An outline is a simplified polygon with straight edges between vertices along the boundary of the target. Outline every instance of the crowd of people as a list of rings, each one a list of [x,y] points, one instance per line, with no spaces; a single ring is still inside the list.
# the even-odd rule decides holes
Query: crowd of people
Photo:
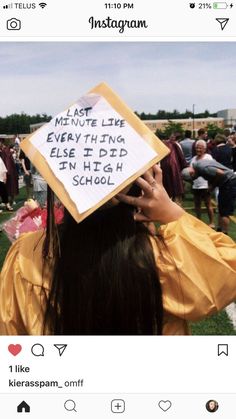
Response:
[[[196,139],[193,140],[191,131],[185,131],[184,139],[179,133],[173,133],[165,143],[170,148],[170,154],[160,162],[163,172],[163,183],[170,197],[175,201],[181,204],[184,194],[186,188],[185,181],[191,182],[196,217],[201,219],[202,215],[202,203],[204,203],[206,208],[209,220],[209,226],[213,228],[228,234],[230,218],[234,212],[236,201],[236,132],[225,129],[223,134],[217,134],[210,137],[205,129],[200,129]],[[215,223],[212,202],[213,198],[215,199],[218,216],[217,224]]]
[[[228,234],[229,218],[234,212],[236,197],[236,132],[225,129],[223,134],[209,135],[206,129],[200,129],[197,134],[197,138],[192,139],[192,131],[186,130],[183,136],[178,132],[174,132],[164,142],[170,150],[170,154],[160,162],[163,173],[163,184],[170,198],[181,206],[186,189],[186,181],[191,182],[191,189],[193,196],[194,207],[197,218],[202,219],[202,204],[204,203],[208,217],[210,227]],[[0,211],[14,211],[15,198],[19,192],[19,184],[25,186],[27,199],[34,198],[42,209],[46,206],[47,194],[47,185],[43,178],[20,148],[20,139],[16,135],[14,144],[6,145],[4,139],[0,140],[0,189],[1,207]],[[216,171],[215,175],[209,177],[206,169]],[[212,204],[214,198],[216,208],[215,211]],[[215,212],[218,212],[217,223],[215,219]],[[203,174],[203,166],[206,168]],[[217,168],[214,162],[218,163]]]
[[[55,211],[54,190],[47,189],[46,221],[43,228],[18,235],[5,259],[0,278],[0,335],[185,335],[190,333],[188,321],[197,321],[221,310],[236,299],[236,244],[228,235],[213,231],[214,223],[211,196],[213,189],[218,188],[219,229],[227,233],[229,217],[233,212],[236,199],[236,176],[233,166],[234,162],[235,134],[219,135],[208,139],[205,130],[199,130],[197,140],[191,139],[191,132],[186,131],[184,139],[176,132],[165,142],[171,153],[161,161],[162,169],[155,165],[81,222],[77,223],[65,207],[61,221],[56,223]],[[1,154],[3,175],[2,182],[7,190],[6,207],[18,191],[13,184],[7,189],[8,183],[14,178],[13,165],[17,173],[14,157],[17,147],[7,147],[1,142]],[[34,183],[34,194],[39,192],[38,199],[43,195],[44,205],[46,194],[41,176],[32,166],[22,151],[15,159],[20,165],[17,170],[22,170],[27,193],[31,193],[32,178]],[[184,192],[184,180],[192,182],[196,214],[201,219],[201,201],[206,203],[210,227],[185,211],[181,205]],[[160,223],[158,234],[151,227]]]
[[[163,141],[171,152],[160,163],[163,173],[163,184],[170,198],[181,206],[186,189],[186,181],[191,182],[191,189],[193,196],[194,207],[197,218],[202,219],[202,204],[204,203],[207,213],[210,227],[228,234],[229,218],[234,212],[236,197],[236,132],[225,129],[223,134],[209,135],[206,129],[200,129],[197,134],[197,138],[193,139],[191,131],[186,130],[184,136],[177,132],[173,132],[168,139]],[[16,135],[14,144],[6,145],[4,140],[0,140],[0,189],[1,207],[0,211],[14,211],[15,198],[19,192],[19,184],[25,185],[27,199],[34,198],[41,208],[46,207],[47,193],[47,185],[43,178],[20,148],[20,139]],[[216,223],[214,211],[219,215]],[[212,204],[214,198],[216,207],[215,211]],[[206,172],[211,170],[211,176]]]

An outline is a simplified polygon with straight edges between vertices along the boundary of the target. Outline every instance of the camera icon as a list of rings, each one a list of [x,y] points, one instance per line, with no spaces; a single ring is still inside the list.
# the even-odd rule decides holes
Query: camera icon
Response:
[[[21,21],[15,18],[14,18],[7,20],[6,24],[7,30],[20,30],[21,28]]]
[[[189,4],[190,8],[193,8],[191,9],[195,8],[195,3],[191,3]]]

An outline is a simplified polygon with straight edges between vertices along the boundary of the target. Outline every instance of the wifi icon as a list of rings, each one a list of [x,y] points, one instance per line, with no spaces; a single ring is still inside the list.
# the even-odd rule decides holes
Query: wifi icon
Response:
[[[42,9],[46,7],[47,5],[47,3],[42,3],[44,2],[40,3],[39,4],[39,5]]]

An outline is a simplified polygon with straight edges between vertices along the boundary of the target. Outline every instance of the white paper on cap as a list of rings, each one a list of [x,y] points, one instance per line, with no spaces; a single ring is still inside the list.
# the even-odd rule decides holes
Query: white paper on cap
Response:
[[[111,106],[103,97],[93,94],[89,94],[79,99],[75,104],[55,117],[32,136],[30,140],[43,156],[56,176],[64,186],[80,213],[84,212],[98,203],[126,180],[138,171],[158,154],[149,145]],[[83,109],[92,107],[87,112]]]

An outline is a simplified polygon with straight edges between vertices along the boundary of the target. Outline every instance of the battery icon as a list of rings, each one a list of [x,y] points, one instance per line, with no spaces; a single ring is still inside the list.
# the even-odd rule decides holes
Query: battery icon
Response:
[[[213,9],[218,9],[216,10],[221,9],[227,9],[228,5],[226,2],[214,2],[213,5]]]

